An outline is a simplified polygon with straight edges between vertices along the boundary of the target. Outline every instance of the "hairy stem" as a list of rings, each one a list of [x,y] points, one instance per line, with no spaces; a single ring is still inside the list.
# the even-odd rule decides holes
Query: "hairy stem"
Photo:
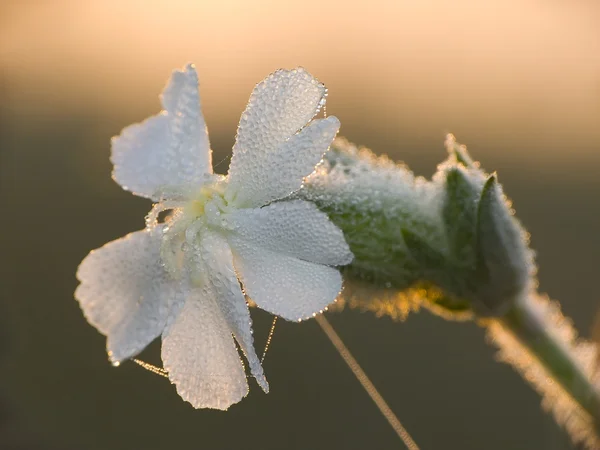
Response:
[[[498,319],[503,325],[508,330],[532,353],[547,370],[552,377],[591,417],[597,432],[600,433],[600,391],[591,381],[569,347],[565,346],[548,328],[546,323],[535,311],[528,302],[516,302],[506,314]]]

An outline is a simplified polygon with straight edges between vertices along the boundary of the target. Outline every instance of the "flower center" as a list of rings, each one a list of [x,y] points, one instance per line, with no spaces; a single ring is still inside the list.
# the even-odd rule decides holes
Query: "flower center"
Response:
[[[205,218],[210,225],[217,225],[210,222],[214,222],[215,217],[229,210],[227,202],[224,197],[225,185],[222,180],[209,184],[203,186],[195,197],[183,206],[183,215],[192,221]]]
[[[225,219],[221,216],[229,211],[230,207],[224,197],[225,187],[225,179],[220,177],[217,181],[203,185],[197,194],[186,201],[180,201],[175,205],[163,204],[168,208],[173,208],[173,214],[168,220],[163,232],[161,247],[161,258],[165,268],[174,278],[180,279],[185,272],[189,275],[190,281],[196,285],[204,285],[200,239],[200,235],[206,227],[222,229],[225,225]]]

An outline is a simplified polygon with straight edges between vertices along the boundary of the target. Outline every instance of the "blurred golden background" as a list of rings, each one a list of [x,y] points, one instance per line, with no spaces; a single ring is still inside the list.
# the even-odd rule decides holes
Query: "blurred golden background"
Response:
[[[266,397],[252,384],[250,396],[228,412],[196,411],[181,401],[170,384],[129,363],[115,370],[106,361],[103,338],[84,320],[73,297],[75,267],[89,250],[141,227],[150,203],[120,190],[110,178],[109,139],[125,126],[159,111],[158,95],[172,70],[194,61],[200,77],[203,106],[217,163],[229,155],[238,119],[254,84],[279,67],[304,66],[329,87],[327,114],[339,116],[344,137],[406,162],[419,174],[430,176],[444,156],[443,135],[451,131],[489,171],[497,171],[538,252],[541,290],[560,300],[583,334],[588,334],[598,302],[596,282],[600,250],[598,202],[600,155],[600,3],[595,0],[315,1],[147,1],[3,0],[0,4],[0,199],[1,203],[0,352],[0,448],[117,449],[201,448],[224,449],[241,446],[266,449],[399,448],[398,440],[314,323],[279,323],[265,367],[273,391]],[[480,329],[471,324],[451,324],[421,312],[402,324],[348,310],[329,319],[423,449],[572,449],[551,418],[541,412],[537,395],[509,368],[496,363]],[[268,332],[270,317],[255,312],[256,346],[260,348]],[[157,363],[158,345],[148,350],[147,358]],[[227,160],[216,169],[226,172]]]

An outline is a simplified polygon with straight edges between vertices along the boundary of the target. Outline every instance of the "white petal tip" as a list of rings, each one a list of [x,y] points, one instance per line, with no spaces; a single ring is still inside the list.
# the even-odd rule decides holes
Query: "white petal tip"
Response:
[[[261,387],[265,394],[268,394],[270,389],[268,382],[267,383],[266,378],[262,377],[262,379],[255,378],[259,386]]]
[[[338,128],[338,131],[341,125],[340,120],[335,116],[329,116],[323,120],[330,122],[331,123]]]
[[[115,356],[113,352],[109,350],[108,353],[108,359],[110,363],[113,367],[118,367],[120,366],[122,361],[118,358]]]

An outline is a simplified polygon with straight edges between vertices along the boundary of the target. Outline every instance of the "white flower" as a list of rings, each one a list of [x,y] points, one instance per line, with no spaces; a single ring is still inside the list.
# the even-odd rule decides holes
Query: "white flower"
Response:
[[[115,365],[140,353],[155,337],[162,336],[162,361],[179,394],[193,406],[226,409],[249,392],[245,374],[232,334],[247,358],[251,372],[266,393],[269,388],[253,346],[250,314],[238,278],[243,284],[246,293],[259,307],[291,321],[309,318],[335,300],[341,288],[341,275],[333,266],[349,264],[353,257],[341,231],[314,204],[300,200],[277,202],[300,188],[304,180],[321,160],[340,127],[336,117],[311,121],[325,101],[326,88],[303,69],[276,71],[256,86],[240,121],[228,176],[213,175],[208,135],[200,107],[197,75],[192,65],[174,72],[162,95],[163,112],[125,130],[112,141],[113,178],[125,189],[157,202],[148,217],[148,228],[128,235],[90,253],[79,266],[77,276],[81,283],[75,294],[88,321],[107,337],[108,356]],[[168,209],[174,210],[165,223],[157,224],[158,212]]]

